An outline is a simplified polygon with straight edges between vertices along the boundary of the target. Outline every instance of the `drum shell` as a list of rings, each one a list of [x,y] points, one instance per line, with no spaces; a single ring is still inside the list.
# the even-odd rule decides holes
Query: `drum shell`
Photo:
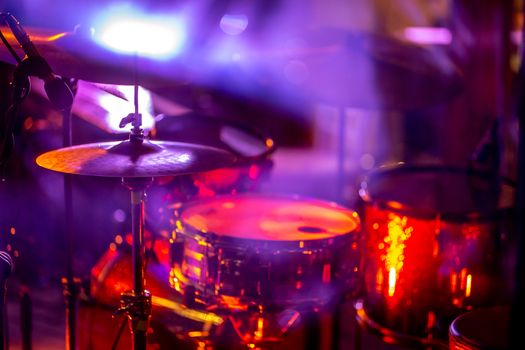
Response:
[[[184,296],[173,289],[168,281],[168,267],[165,263],[167,242],[160,240],[155,240],[146,271],[147,289],[152,292],[153,303],[147,349],[202,349],[203,345],[211,349],[233,349],[244,350],[255,347],[265,349],[310,349],[313,341],[324,342],[332,336],[329,326],[333,320],[332,310],[319,311],[313,308],[288,308],[274,312],[269,310],[261,314],[259,310],[214,310],[206,316],[206,307],[191,308],[184,300]],[[111,348],[124,318],[113,316],[120,304],[120,293],[131,288],[131,247],[124,243],[106,251],[92,268],[89,299],[82,298],[79,308],[78,330],[79,336],[79,349],[83,350]],[[117,349],[130,349],[132,342],[129,330],[124,330],[119,341]],[[225,322],[218,325],[212,322],[218,316]],[[167,301],[165,305],[156,301],[159,297]],[[199,313],[204,316],[199,322],[195,317]],[[179,304],[176,309],[170,309],[169,304]],[[184,316],[184,311],[188,311],[188,317]]]
[[[424,338],[435,337],[446,339],[450,322],[461,313],[476,307],[496,305],[509,300],[511,296],[513,274],[512,263],[514,255],[513,243],[513,212],[508,207],[482,212],[465,211],[464,213],[440,211],[433,212],[399,202],[375,201],[364,195],[363,216],[366,241],[364,259],[365,270],[364,275],[366,295],[363,304],[368,316],[380,325],[400,334]],[[464,176],[466,170],[441,168],[409,168],[405,170],[413,174],[432,172],[438,176]],[[485,181],[485,176],[475,173],[466,175],[476,177],[476,181]],[[385,171],[382,176],[388,177],[390,173]]]
[[[510,308],[506,306],[498,306],[494,307],[475,309],[459,316],[451,323],[449,333],[449,350],[503,350],[510,349],[510,329],[509,325],[510,319]]]
[[[194,287],[205,302],[213,304],[232,299],[244,305],[291,306],[306,303],[327,304],[337,296],[356,293],[360,289],[362,237],[359,224],[353,232],[326,239],[298,241],[244,239],[211,232],[202,232],[178,219],[177,221],[180,253],[174,254],[180,256],[179,260],[174,262],[174,268],[180,271],[186,281],[185,286]],[[269,198],[263,195],[246,195],[242,196],[221,196],[221,198],[253,197]],[[357,213],[353,212],[357,223]]]

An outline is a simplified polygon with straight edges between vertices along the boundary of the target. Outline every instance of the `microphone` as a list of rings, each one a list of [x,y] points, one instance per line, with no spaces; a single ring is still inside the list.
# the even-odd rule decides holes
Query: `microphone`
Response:
[[[53,105],[61,110],[67,109],[71,107],[73,102],[73,93],[67,84],[60,78],[55,75],[47,61],[42,57],[30,39],[29,35],[25,31],[15,17],[9,13],[4,13],[2,16],[26,55],[26,58],[19,64],[19,68],[26,74],[30,76],[36,76],[44,81],[44,88],[49,99]]]

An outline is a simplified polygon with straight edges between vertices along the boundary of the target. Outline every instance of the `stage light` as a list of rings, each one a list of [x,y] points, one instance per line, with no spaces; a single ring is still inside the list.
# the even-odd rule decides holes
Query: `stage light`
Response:
[[[161,15],[144,13],[136,9],[128,7],[117,7],[108,10],[94,21],[95,23],[93,27],[95,28],[94,39],[101,45],[109,49],[120,53],[135,54],[150,58],[165,59],[173,57],[179,54],[182,50],[185,40],[186,34],[184,22],[180,16],[176,14],[170,15]]]

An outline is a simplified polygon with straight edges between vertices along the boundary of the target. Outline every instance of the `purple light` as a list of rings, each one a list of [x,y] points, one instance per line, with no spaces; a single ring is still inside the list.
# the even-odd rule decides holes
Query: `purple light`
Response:
[[[248,24],[248,18],[244,15],[235,15],[225,14],[220,21],[220,29],[227,34],[232,35],[236,35],[240,34],[247,28]]]
[[[404,36],[407,40],[417,44],[430,45],[449,45],[452,41],[452,35],[450,31],[445,28],[433,27],[408,27],[404,29]]]
[[[173,57],[180,53],[183,47],[186,35],[186,29],[183,21],[180,16],[173,14],[171,15],[167,14],[159,15],[145,12],[126,6],[118,6],[113,8],[107,9],[95,20],[95,40],[101,45],[116,52],[133,54],[137,53],[143,56],[162,59]]]

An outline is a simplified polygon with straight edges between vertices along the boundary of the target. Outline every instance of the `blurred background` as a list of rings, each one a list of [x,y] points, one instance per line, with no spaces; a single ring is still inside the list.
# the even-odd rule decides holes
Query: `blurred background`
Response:
[[[208,178],[155,179],[146,198],[147,230],[154,235],[171,230],[167,210],[178,200],[221,193],[248,192],[292,195],[332,202],[350,209],[360,210],[359,187],[364,175],[381,167],[396,165],[474,168],[512,180],[517,178],[518,121],[516,107],[523,18],[523,1],[409,0],[396,1],[378,0],[272,0],[128,1],[2,0],[0,11],[13,13],[57,75],[75,80],[71,130],[73,144],[127,140],[129,130],[117,127],[121,119],[133,111],[133,78],[137,72],[143,126],[150,139],[210,144],[227,148],[247,159],[247,170],[241,174],[222,173]],[[39,167],[34,159],[42,153],[63,147],[63,115],[47,98],[41,79],[32,77],[30,93],[18,109],[13,125],[14,145],[0,165],[0,248],[13,256],[15,268],[8,281],[9,317],[12,348],[21,348],[18,311],[21,290],[33,296],[34,349],[64,347],[62,278],[67,272],[67,249],[63,175]],[[131,231],[129,193],[118,178],[76,176],[72,178],[73,269],[83,286],[89,284],[93,267]],[[9,137],[7,111],[12,102],[13,58],[3,45],[0,51],[0,106],[4,139]],[[168,25],[166,36],[140,26],[149,24]],[[129,45],[140,45],[135,62]],[[1,31],[12,44],[9,29],[2,24]],[[354,341],[340,341],[341,348],[352,348]],[[53,315],[38,308],[50,305]],[[229,136],[223,137],[226,124]]]

